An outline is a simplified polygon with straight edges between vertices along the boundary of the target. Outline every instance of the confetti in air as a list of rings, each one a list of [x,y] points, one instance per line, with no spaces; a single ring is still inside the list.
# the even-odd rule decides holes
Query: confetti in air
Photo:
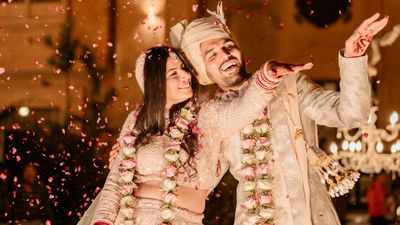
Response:
[[[198,4],[194,4],[192,7],[193,12],[196,12],[198,8]]]
[[[0,75],[4,73],[5,72],[5,68],[1,67],[0,68]]]
[[[248,58],[245,62],[245,65],[248,66],[251,64],[251,60],[249,59]]]

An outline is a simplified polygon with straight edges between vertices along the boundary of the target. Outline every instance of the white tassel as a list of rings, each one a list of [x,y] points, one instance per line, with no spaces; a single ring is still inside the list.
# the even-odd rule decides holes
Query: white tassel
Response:
[[[322,150],[316,147],[310,146],[308,148],[308,155],[310,162],[314,167],[317,171],[320,177],[322,183],[327,184],[328,188],[328,192],[331,197],[338,197],[347,194],[354,187],[355,183],[359,178],[360,174],[358,172],[348,171],[343,168],[339,163],[335,161],[330,157]]]

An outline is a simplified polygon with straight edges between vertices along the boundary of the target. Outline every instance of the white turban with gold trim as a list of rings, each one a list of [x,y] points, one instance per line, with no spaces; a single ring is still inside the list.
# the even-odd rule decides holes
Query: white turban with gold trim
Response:
[[[197,19],[188,24],[185,19],[172,27],[170,33],[170,37],[173,47],[181,48],[196,70],[198,79],[200,84],[205,85],[213,83],[207,75],[204,62],[204,59],[201,53],[200,44],[206,41],[217,38],[226,38],[231,39],[231,35],[226,23],[224,16],[222,2],[219,2],[217,6],[217,12],[206,11],[212,16]]]

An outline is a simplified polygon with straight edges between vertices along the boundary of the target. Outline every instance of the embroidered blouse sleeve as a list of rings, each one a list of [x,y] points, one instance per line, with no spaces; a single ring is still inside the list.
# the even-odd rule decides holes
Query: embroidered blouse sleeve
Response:
[[[91,224],[99,223],[100,222],[111,225],[114,224],[116,217],[118,213],[119,209],[120,200],[122,197],[121,193],[119,192],[118,181],[120,177],[119,167],[121,160],[123,156],[123,152],[121,149],[108,175],[100,196],[98,207]],[[136,111],[132,111],[128,116],[121,130],[118,140],[122,150],[123,144],[122,137],[128,132],[132,131],[134,124],[134,116],[136,113]]]
[[[318,124],[333,127],[344,127],[349,128],[358,127],[364,125],[368,119],[370,106],[370,88],[367,70],[367,56],[363,56],[354,58],[345,58],[339,54],[339,59],[340,75],[341,79],[340,84],[340,92],[328,91],[311,81],[307,76],[299,75],[297,81],[297,87],[299,95],[299,100],[300,108],[307,116]]]
[[[212,100],[204,104],[199,112],[198,123],[199,127],[203,132],[208,133],[213,136],[217,135],[221,138],[227,137],[250,123],[259,116],[273,96],[271,93],[267,93],[264,89],[257,84],[257,76],[259,76],[259,71],[257,71],[253,77],[248,88],[245,93],[232,101],[216,100]]]

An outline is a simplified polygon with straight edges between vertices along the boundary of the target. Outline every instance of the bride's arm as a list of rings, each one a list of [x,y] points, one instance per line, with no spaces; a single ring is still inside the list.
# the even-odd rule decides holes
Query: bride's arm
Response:
[[[110,167],[110,172],[103,187],[96,212],[92,221],[92,224],[97,225],[113,225],[117,216],[118,212],[120,208],[120,201],[123,195],[120,193],[119,180],[121,174],[119,170],[119,166],[123,157],[123,152],[124,151],[120,150],[111,168]],[[134,118],[137,111],[134,111],[130,113],[123,126],[118,140],[122,150],[124,144],[122,139],[127,133],[132,131],[134,127]]]

